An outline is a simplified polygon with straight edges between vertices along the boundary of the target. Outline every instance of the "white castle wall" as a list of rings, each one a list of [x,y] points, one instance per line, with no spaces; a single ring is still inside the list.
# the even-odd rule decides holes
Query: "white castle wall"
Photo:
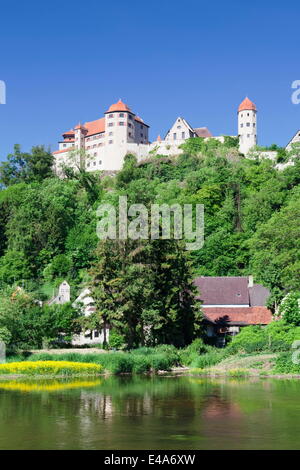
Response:
[[[240,140],[240,152],[246,155],[253,146],[257,145],[257,115],[256,111],[252,110],[243,110],[238,113],[238,133]]]

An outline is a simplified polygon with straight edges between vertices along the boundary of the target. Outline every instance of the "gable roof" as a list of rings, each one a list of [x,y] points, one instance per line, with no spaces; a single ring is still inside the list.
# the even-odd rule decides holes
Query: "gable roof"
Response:
[[[265,306],[270,295],[270,290],[265,287],[264,286],[259,284],[256,284],[251,287],[248,288],[250,300],[250,305],[254,307],[255,306]]]
[[[248,277],[203,277],[205,276],[196,278],[194,282],[199,290],[199,295],[197,298],[203,302],[203,305],[250,305],[250,302],[248,290]]]
[[[205,137],[203,138],[211,137],[213,136],[211,132],[209,131],[207,127],[202,127],[200,128],[194,128],[194,131],[198,137]]]
[[[299,129],[290,140],[286,146],[285,148],[287,149],[293,142],[295,138],[299,135],[300,135],[300,129]]]

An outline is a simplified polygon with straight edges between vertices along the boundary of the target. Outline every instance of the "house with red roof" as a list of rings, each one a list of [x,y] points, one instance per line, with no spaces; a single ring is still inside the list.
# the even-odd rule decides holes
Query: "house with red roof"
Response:
[[[272,321],[272,313],[266,306],[270,292],[267,288],[260,284],[254,284],[253,280],[253,276],[231,277],[203,277],[195,278],[194,283],[197,288],[199,293],[196,298],[202,302],[202,309],[206,326],[207,335],[222,343],[227,335],[234,335],[238,334],[241,328],[250,325],[257,325],[264,326],[268,324]]]

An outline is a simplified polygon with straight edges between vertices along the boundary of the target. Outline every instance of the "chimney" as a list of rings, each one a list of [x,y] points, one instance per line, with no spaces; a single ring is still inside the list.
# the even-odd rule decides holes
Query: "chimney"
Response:
[[[248,278],[248,288],[253,287],[254,280],[253,279],[253,275],[249,275]]]

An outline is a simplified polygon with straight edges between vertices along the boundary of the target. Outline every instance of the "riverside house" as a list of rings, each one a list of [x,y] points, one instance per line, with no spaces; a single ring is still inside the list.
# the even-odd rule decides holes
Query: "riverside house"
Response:
[[[253,276],[243,277],[232,277],[197,277],[194,282],[199,291],[198,299],[202,301],[202,309],[205,319],[207,335],[213,339],[216,344],[221,346],[225,344],[226,335],[232,336],[238,334],[242,327],[252,325],[259,325],[264,326],[268,324],[272,321],[272,313],[266,306],[267,301],[270,294],[269,290],[260,284],[254,284],[253,280]]]

